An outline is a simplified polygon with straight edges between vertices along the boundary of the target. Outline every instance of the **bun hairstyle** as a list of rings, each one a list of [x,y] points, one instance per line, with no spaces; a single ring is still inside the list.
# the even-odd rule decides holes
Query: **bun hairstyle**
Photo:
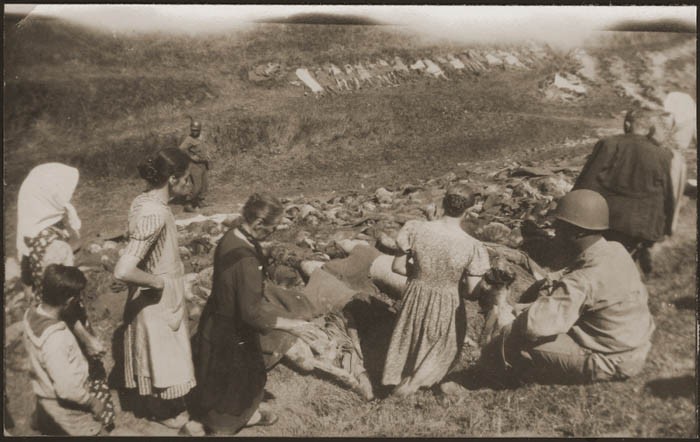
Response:
[[[478,192],[470,186],[465,184],[459,184],[448,189],[442,203],[445,215],[452,217],[459,217],[463,215],[469,207],[474,205]]]
[[[138,170],[141,177],[152,187],[159,188],[166,184],[170,176],[181,177],[185,174],[190,161],[188,155],[179,149],[175,148],[167,148],[161,150],[154,156],[147,159],[142,163],[138,165]]]
[[[272,195],[266,194],[255,193],[249,197],[242,210],[242,215],[247,223],[251,223],[258,219],[262,219],[265,225],[270,225],[283,211],[283,206],[279,200]]]

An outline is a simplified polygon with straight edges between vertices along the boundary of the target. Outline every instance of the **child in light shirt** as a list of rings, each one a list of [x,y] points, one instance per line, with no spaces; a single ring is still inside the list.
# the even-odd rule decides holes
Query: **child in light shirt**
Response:
[[[109,392],[104,382],[90,379],[88,362],[81,350],[75,337],[61,317],[62,313],[74,302],[86,285],[86,278],[78,268],[53,264],[47,267],[44,273],[42,288],[42,299],[40,305],[28,308],[24,318],[24,342],[31,366],[31,384],[37,399],[37,429],[46,434],[83,435],[95,435],[113,427],[114,411]]]

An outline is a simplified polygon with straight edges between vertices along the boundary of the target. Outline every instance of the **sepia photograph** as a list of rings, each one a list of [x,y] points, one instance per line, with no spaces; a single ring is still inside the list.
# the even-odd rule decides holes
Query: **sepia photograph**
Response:
[[[3,4],[4,436],[253,437],[417,437],[698,438],[697,155],[697,6],[660,6],[88,4],[15,4]]]

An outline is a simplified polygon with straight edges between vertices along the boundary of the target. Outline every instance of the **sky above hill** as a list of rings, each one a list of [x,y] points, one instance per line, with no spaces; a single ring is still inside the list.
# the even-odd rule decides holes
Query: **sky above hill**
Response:
[[[576,44],[594,31],[626,20],[680,20],[695,25],[697,7],[693,6],[625,6],[621,7],[599,6],[413,6],[289,5],[53,5],[8,4],[4,6],[7,14],[15,12],[64,18],[111,32],[147,32],[152,31],[197,34],[244,28],[254,21],[288,17],[296,14],[313,13],[343,14],[367,17],[387,24],[398,25],[428,37],[447,38],[458,41],[516,41],[526,39],[541,40],[556,44]]]

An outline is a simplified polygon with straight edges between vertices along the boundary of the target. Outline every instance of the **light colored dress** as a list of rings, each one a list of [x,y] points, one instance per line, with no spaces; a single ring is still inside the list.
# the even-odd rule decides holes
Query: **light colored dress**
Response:
[[[408,221],[399,232],[396,241],[400,248],[411,255],[413,261],[403,299],[403,304],[393,331],[386,359],[382,381],[386,385],[397,385],[403,381],[410,388],[428,387],[437,383],[445,376],[456,356],[464,336],[464,327],[458,327],[458,323],[464,316],[462,312],[463,305],[458,292],[459,281],[465,268],[471,275],[482,275],[490,268],[488,252],[480,242],[461,230],[448,230],[441,221]]]
[[[196,385],[189,337],[187,308],[184,298],[184,270],[178,251],[177,230],[172,213],[166,203],[159,200],[151,193],[141,193],[131,204],[128,223],[129,241],[123,253],[140,259],[139,268],[151,274],[163,277],[165,282],[161,297],[157,295],[159,291],[131,286],[125,312],[125,382],[127,388],[139,388],[139,395],[152,395],[162,399],[175,399],[183,396]]]

